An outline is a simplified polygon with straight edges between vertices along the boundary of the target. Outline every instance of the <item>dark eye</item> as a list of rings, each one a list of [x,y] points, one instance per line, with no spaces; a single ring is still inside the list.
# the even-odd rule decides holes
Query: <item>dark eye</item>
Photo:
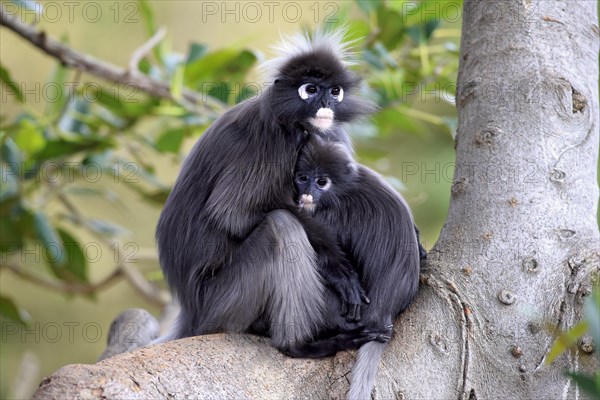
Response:
[[[340,87],[333,87],[331,90],[331,95],[335,98],[340,102],[343,100],[344,92],[342,88]]]
[[[317,186],[322,189],[323,188],[328,185],[329,181],[329,179],[327,178],[318,178],[316,181]]]
[[[297,177],[297,181],[300,183],[306,183],[308,181],[308,177],[305,175],[301,175]]]
[[[319,88],[315,85],[310,83],[308,83],[301,85],[298,89],[298,93],[301,98],[305,100],[314,95],[318,92]]]

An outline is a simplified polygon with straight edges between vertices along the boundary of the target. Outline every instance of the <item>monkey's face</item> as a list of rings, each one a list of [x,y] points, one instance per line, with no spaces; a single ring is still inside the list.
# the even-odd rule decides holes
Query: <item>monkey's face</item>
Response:
[[[348,117],[342,118],[345,114],[341,109],[344,99],[345,92],[343,86],[331,80],[322,79],[319,73],[315,73],[316,76],[303,76],[300,80],[292,82],[276,82],[276,90],[274,94],[273,104],[278,120],[287,124],[300,123],[307,129],[315,129],[319,131],[326,131],[334,126],[336,122],[343,122]]]
[[[298,91],[298,96],[306,103],[305,107],[306,111],[306,122],[321,131],[327,130],[333,125],[335,117],[335,109],[339,103],[343,102],[344,90],[341,86],[335,84],[331,85],[314,82],[307,82],[299,86]]]
[[[314,173],[304,173],[300,172],[296,174],[295,181],[297,193],[299,194],[298,204],[300,208],[312,213],[320,204],[323,195],[327,193],[331,189],[332,181],[328,176],[322,175],[318,175]]]
[[[372,110],[372,106],[368,103],[362,102],[352,94],[359,82],[358,78],[345,68],[333,54],[321,50],[312,52],[293,58],[281,68],[270,93],[270,102],[274,115],[278,122],[288,125],[299,123],[309,130],[326,131],[330,129],[337,123],[350,121]]]
[[[299,207],[310,212],[331,207],[335,208],[339,207],[337,203],[347,192],[353,188],[357,174],[357,166],[345,145],[337,143],[327,143],[314,136],[303,147],[296,163],[294,179],[295,185],[295,192]]]

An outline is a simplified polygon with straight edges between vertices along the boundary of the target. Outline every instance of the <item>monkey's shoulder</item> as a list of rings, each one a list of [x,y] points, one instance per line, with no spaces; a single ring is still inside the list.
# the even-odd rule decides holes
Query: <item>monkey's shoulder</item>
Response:
[[[399,193],[387,182],[383,176],[371,169],[363,165],[359,165],[353,191],[355,200],[371,204],[389,210],[391,208],[402,207],[406,207],[405,201]]]
[[[192,168],[202,168],[214,166],[218,169],[231,164],[241,164],[253,161],[257,151],[265,147],[261,140],[261,135],[265,129],[259,115],[259,106],[253,102],[245,102],[238,105],[217,118],[198,140],[188,156],[186,163]]]
[[[208,145],[217,142],[227,140],[242,140],[248,137],[248,133],[254,131],[253,127],[261,124],[256,123],[261,119],[260,112],[260,105],[251,99],[237,105],[227,111],[215,120],[199,139],[199,143]]]

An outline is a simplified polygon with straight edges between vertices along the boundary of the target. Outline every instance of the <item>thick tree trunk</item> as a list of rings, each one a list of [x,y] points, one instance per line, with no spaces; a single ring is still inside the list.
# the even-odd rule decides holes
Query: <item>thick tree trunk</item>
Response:
[[[582,297],[589,292],[589,272],[599,266],[599,239],[596,215],[598,196],[596,172],[598,149],[598,32],[596,2],[520,1],[481,2],[469,1],[465,6],[457,98],[459,117],[456,169],[447,221],[431,254],[427,279],[432,289],[425,292],[414,308],[434,322],[406,332],[408,338],[425,331],[425,339],[405,343],[419,356],[408,367],[396,363],[403,371],[401,384],[409,398],[433,397],[438,398],[544,398],[576,397],[577,389],[560,372],[567,368],[574,370],[597,359],[581,353],[568,354],[550,367],[543,363],[554,337],[544,327],[549,324],[565,329],[578,320]],[[436,385],[414,386],[417,376]]]
[[[376,383],[375,398],[481,399],[578,398],[579,390],[562,375],[562,370],[598,368],[596,358],[578,350],[565,355],[550,366],[543,363],[554,338],[547,325],[566,329],[579,319],[582,299],[590,291],[590,272],[600,267],[600,240],[596,216],[598,199],[596,172],[599,138],[597,2],[593,1],[465,1],[458,96],[459,124],[457,136],[457,164],[448,219],[423,271],[423,287],[417,299],[396,324],[397,335],[384,355]],[[347,388],[350,355],[344,352],[333,359],[314,361],[287,359],[260,341],[242,336],[214,335],[169,343],[114,357],[92,366],[67,366],[45,381],[35,397],[137,397],[191,396],[209,398],[341,398]]]

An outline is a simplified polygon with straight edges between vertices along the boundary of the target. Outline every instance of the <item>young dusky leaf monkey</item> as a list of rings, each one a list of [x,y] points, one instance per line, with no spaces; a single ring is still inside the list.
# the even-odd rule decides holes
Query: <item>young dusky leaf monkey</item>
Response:
[[[297,210],[293,197],[294,171],[297,155],[307,138],[318,137],[327,142],[334,142],[350,148],[350,141],[343,125],[375,110],[370,102],[352,95],[360,81],[347,67],[343,30],[327,33],[319,31],[311,38],[305,35],[292,36],[279,48],[281,56],[267,63],[273,82],[261,94],[234,107],[214,122],[198,141],[187,158],[159,219],[156,235],[160,260],[167,282],[182,307],[174,329],[158,341],[217,332],[251,332],[269,336],[275,346],[289,355],[312,357],[326,356],[343,349],[355,348],[369,341],[389,341],[389,321],[364,324],[359,313],[368,302],[356,272],[340,250],[336,237]],[[328,320],[333,313],[337,318]]]
[[[321,141],[318,137],[311,137],[302,149],[295,168],[296,197],[300,208],[324,226],[330,227],[341,245],[342,249],[355,266],[370,302],[363,310],[361,322],[366,326],[375,326],[382,323],[391,324],[394,317],[405,309],[417,293],[421,258],[425,256],[424,250],[418,242],[418,235],[409,209],[402,197],[395,191],[376,173],[364,166],[355,163],[345,145]],[[357,360],[353,369],[349,399],[369,399],[377,370],[386,342],[372,341],[360,347]],[[336,310],[330,308],[328,320],[336,320]]]

